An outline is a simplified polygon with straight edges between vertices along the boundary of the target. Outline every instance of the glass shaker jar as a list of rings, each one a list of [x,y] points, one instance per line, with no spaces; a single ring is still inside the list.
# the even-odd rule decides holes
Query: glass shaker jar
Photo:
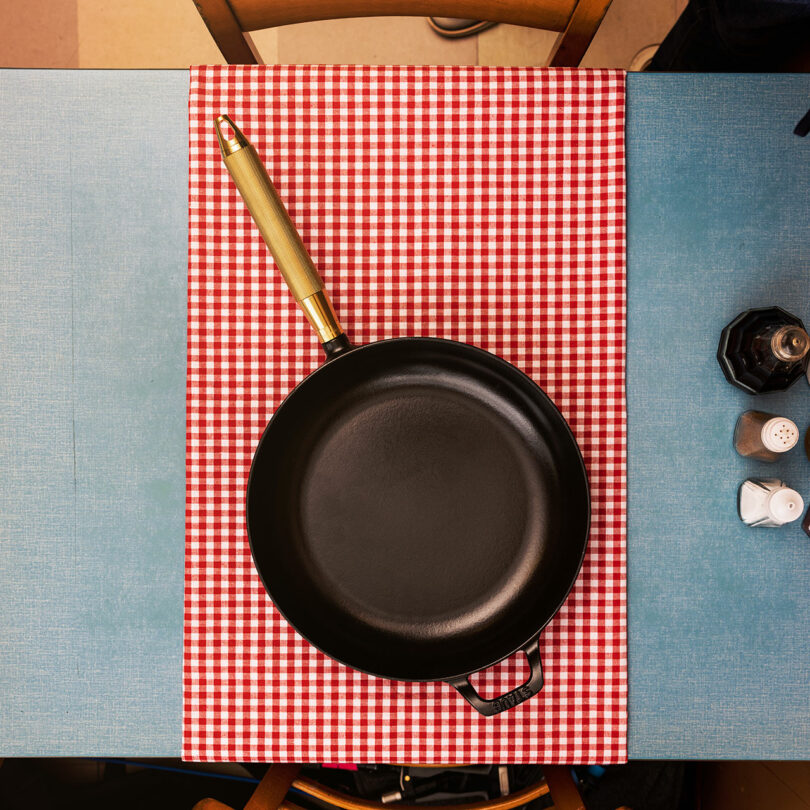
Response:
[[[781,455],[790,450],[798,443],[799,431],[795,423],[789,419],[772,414],[754,410],[747,410],[738,418],[734,433],[734,447],[740,455],[770,462],[778,460]]]
[[[777,306],[747,310],[739,315],[722,330],[717,356],[723,372],[730,383],[750,393],[762,393],[786,389],[805,374],[810,353],[810,340],[802,320]]]

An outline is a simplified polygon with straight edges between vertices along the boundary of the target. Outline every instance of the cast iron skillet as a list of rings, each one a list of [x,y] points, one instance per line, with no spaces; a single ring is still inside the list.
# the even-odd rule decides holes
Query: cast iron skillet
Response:
[[[343,334],[320,279],[253,148],[226,116],[218,117],[217,131],[225,162],[287,282],[321,338],[327,362],[299,384],[278,409],[265,430],[254,457],[247,489],[247,526],[255,564],[270,597],[291,625],[322,652],[356,669],[388,679],[450,682],[478,712],[491,716],[535,695],[544,685],[537,637],[565,600],[581,566],[589,530],[589,490],[582,456],[564,419],[546,394],[522,372],[498,357],[468,344],[431,338],[392,339],[355,348]],[[528,656],[532,674],[522,686],[494,700],[482,699],[467,677],[521,650]],[[223,122],[235,130],[233,139],[222,135]]]

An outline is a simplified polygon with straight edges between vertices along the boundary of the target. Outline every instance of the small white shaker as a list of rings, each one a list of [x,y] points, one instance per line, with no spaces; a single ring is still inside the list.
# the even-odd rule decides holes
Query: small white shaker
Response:
[[[741,520],[748,525],[754,527],[777,527],[793,521],[801,517],[804,509],[804,504],[800,494],[778,479],[754,479],[748,478],[740,486],[738,496],[738,507]]]

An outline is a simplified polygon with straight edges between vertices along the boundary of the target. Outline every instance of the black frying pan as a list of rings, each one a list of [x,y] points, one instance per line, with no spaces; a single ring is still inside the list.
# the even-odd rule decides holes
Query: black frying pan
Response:
[[[394,339],[355,348],[343,334],[320,279],[253,148],[226,116],[217,118],[217,131],[225,162],[287,282],[320,337],[328,361],[298,385],[277,410],[264,433],[254,457],[247,488],[247,525],[254,562],[271,599],[294,628],[324,653],[356,669],[388,679],[449,682],[484,716],[499,713],[536,694],[544,685],[537,637],[565,600],[581,566],[589,530],[589,490],[582,456],[564,419],[545,393],[523,373],[497,356],[463,343],[430,338]],[[467,677],[521,650],[528,656],[532,674],[522,686],[494,700],[481,699]],[[223,123],[234,129],[233,139],[222,134]]]

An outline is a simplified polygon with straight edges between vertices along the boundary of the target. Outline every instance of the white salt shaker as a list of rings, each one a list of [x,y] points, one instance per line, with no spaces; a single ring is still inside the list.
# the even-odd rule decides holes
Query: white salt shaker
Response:
[[[753,527],[777,527],[793,521],[801,517],[804,506],[801,496],[778,479],[752,479],[748,478],[740,486],[738,496],[739,516],[744,523]]]

